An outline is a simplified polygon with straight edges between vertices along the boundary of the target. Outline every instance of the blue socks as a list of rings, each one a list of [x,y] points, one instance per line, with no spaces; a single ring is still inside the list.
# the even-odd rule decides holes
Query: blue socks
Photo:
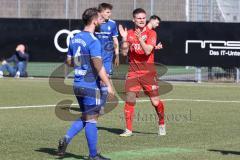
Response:
[[[97,146],[98,136],[98,132],[96,123],[92,122],[86,122],[85,133],[88,144],[89,151],[90,157],[95,157],[97,154]]]
[[[87,122],[83,122],[80,118],[75,121],[73,123],[69,130],[67,132],[65,136],[65,137],[67,141],[67,143],[71,143],[70,142],[75,135],[76,135],[85,127],[86,123]]]
[[[82,121],[80,118],[73,122],[73,123],[69,130],[67,132],[65,136],[64,136],[68,144],[69,144],[74,136],[76,136],[85,126],[85,133],[88,144],[89,152],[90,157],[95,157],[97,154],[97,150],[98,132],[96,122],[95,120],[91,120],[86,122]]]

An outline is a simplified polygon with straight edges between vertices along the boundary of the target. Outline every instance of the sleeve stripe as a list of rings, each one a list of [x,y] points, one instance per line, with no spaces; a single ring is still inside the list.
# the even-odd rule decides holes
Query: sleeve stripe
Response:
[[[92,32],[91,34],[90,32],[91,37],[95,40],[97,40],[97,39]]]
[[[98,58],[102,59],[102,57],[100,56],[94,56],[90,58]]]

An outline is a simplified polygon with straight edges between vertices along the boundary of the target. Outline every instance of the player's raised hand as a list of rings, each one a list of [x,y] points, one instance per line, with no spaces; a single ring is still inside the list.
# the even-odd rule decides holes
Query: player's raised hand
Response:
[[[127,29],[128,28],[124,28],[120,23],[119,28],[119,32],[123,39],[126,40],[128,34]]]
[[[141,37],[141,30],[139,28],[135,30],[135,34],[140,41]]]

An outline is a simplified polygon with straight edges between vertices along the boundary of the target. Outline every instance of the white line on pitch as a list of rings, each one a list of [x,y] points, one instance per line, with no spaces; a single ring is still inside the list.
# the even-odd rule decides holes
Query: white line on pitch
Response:
[[[161,99],[164,101],[175,101],[192,102],[201,102],[218,103],[240,103],[240,101],[230,101],[216,100],[212,100],[190,99]],[[57,104],[53,104],[51,105],[42,105],[26,106],[14,106],[0,107],[0,110],[9,109],[16,109],[33,108],[38,108],[55,107],[56,105]],[[143,100],[137,100],[137,102],[149,102],[149,100],[145,99],[141,99]],[[121,104],[125,102],[126,101],[119,101],[117,102]],[[79,104],[72,104],[72,106],[76,106]],[[111,102],[109,103],[113,103],[115,102]]]

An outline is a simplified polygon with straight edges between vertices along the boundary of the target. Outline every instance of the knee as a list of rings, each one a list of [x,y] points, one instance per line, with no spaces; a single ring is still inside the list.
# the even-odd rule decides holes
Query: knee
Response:
[[[160,102],[160,98],[158,97],[153,97],[152,99],[151,97],[151,102],[153,106],[158,106]]]
[[[82,114],[81,120],[91,122],[97,122],[98,120],[99,115],[97,114],[92,115],[84,114],[83,116]]]
[[[136,94],[134,93],[127,93],[126,102],[135,104],[136,102]]]

